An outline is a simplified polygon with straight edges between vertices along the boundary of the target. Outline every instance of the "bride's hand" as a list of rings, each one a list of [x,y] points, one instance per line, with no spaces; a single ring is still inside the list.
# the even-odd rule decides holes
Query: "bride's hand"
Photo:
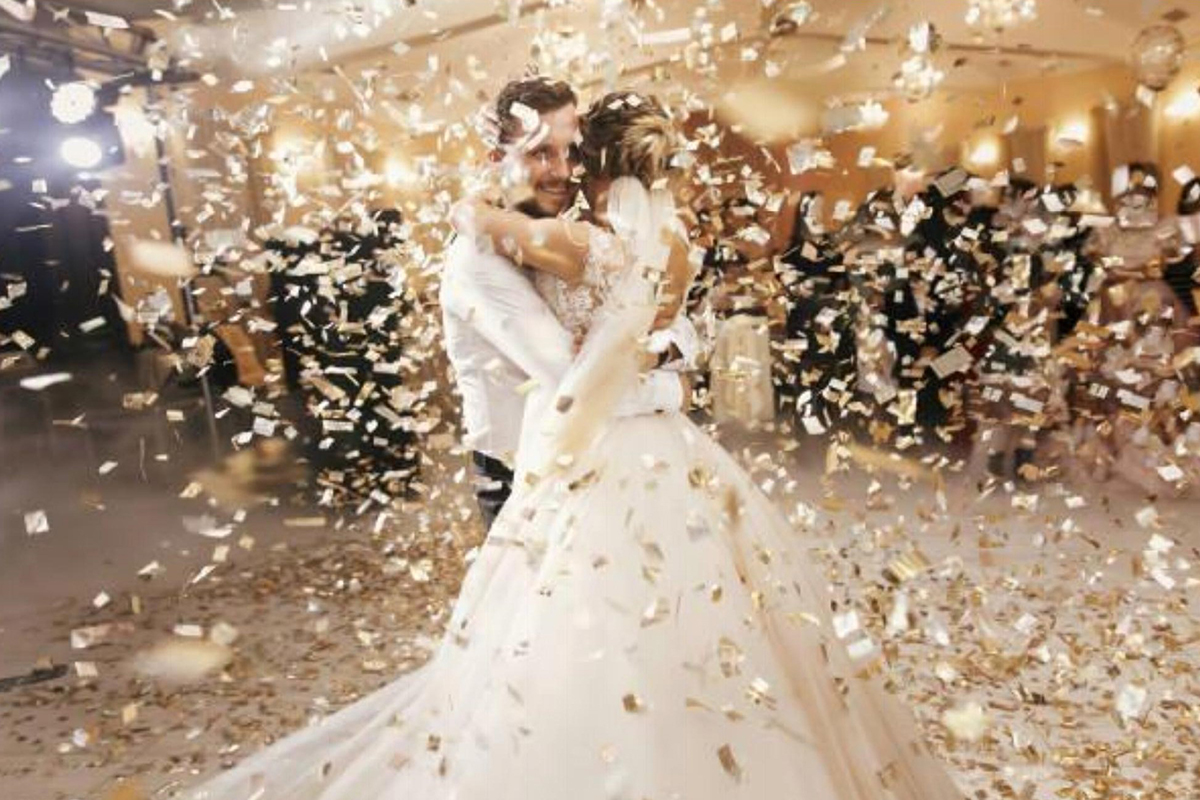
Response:
[[[480,202],[478,196],[467,196],[454,203],[450,210],[449,219],[451,224],[457,233],[465,235],[473,235],[477,228],[477,218]]]
[[[478,235],[484,231],[484,224],[487,214],[496,209],[496,203],[484,194],[471,194],[461,199],[452,206],[450,213],[450,222],[457,232],[464,235]]]

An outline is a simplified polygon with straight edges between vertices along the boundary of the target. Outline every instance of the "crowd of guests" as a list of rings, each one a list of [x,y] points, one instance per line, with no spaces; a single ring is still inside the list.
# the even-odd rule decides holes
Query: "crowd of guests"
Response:
[[[1101,478],[1117,472],[1152,491],[1182,491],[1200,479],[1200,426],[1193,417],[1197,409],[1195,244],[1200,230],[1200,178],[1185,184],[1175,215],[1159,215],[1159,178],[1155,165],[1142,163],[1119,169],[1111,204],[1073,185],[1038,185],[1021,177],[980,178],[961,168],[875,190],[856,208],[829,215],[820,192],[807,192],[774,211],[758,197],[731,197],[695,211],[693,240],[707,255],[689,306],[695,320],[715,322],[708,391],[714,416],[758,423],[776,419],[812,436],[834,433],[917,454],[937,449],[963,460],[974,452],[998,478],[1035,482],[1074,469]]]
[[[295,227],[268,242],[266,249],[275,322],[280,339],[284,375],[290,394],[302,406],[295,423],[323,503],[361,503],[370,500],[386,505],[392,497],[405,497],[420,468],[420,437],[426,423],[424,409],[431,391],[419,372],[422,333],[411,312],[415,297],[403,265],[405,229],[400,212],[387,209],[368,214],[343,216],[322,232]]]

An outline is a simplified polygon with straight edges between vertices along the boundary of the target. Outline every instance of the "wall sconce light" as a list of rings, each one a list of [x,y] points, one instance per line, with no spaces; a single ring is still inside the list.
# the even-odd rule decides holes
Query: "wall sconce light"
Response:
[[[1177,94],[1164,109],[1164,114],[1169,118],[1178,120],[1200,115],[1200,86],[1193,86]]]
[[[1055,135],[1055,145],[1062,150],[1085,146],[1089,138],[1089,125],[1086,119],[1072,119],[1061,124],[1057,129]]]
[[[973,165],[978,166],[985,166],[994,165],[999,162],[1000,154],[1000,149],[999,144],[995,138],[985,138],[977,141],[970,150],[968,157],[969,162]]]
[[[385,178],[388,184],[393,187],[403,187],[410,186],[416,183],[419,177],[415,171],[404,161],[397,159],[390,159],[385,166]]]

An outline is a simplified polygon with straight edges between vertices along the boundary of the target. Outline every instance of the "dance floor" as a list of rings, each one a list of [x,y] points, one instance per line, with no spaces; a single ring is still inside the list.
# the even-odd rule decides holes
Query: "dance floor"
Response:
[[[236,502],[177,496],[132,476],[105,489],[104,508],[50,510],[48,532],[0,538],[0,676],[26,675],[36,666],[66,665],[68,674],[0,690],[0,793],[7,800],[164,797],[320,714],[339,707],[425,661],[447,616],[468,551],[479,539],[459,454],[446,449],[426,470],[426,493],[395,518],[338,516],[284,505],[251,508],[237,523]],[[889,654],[896,685],[966,788],[997,797],[1051,798],[1066,787],[1091,787],[1096,796],[1117,796],[1138,786],[1176,786],[1185,797],[1196,761],[1196,618],[1189,603],[1197,582],[1190,565],[1200,541],[1196,503],[1152,498],[1118,484],[1021,486],[984,483],[974,469],[936,479],[913,463],[868,465],[848,457],[849,470],[831,473],[824,443],[794,446],[767,434],[723,436],[827,562],[840,596],[859,610],[859,623]],[[171,637],[232,639],[236,655],[223,672],[176,688],[141,679],[133,668],[149,648]],[[5,492],[70,496],[32,469],[26,485],[5,484]],[[207,571],[212,548],[225,546],[225,560]],[[153,575],[137,573],[154,560]]]

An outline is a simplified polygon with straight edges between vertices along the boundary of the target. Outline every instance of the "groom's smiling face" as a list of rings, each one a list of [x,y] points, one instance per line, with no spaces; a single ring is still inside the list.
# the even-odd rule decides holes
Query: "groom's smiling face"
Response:
[[[560,108],[539,113],[542,128],[529,147],[522,153],[521,157],[532,193],[532,199],[536,212],[545,216],[555,216],[567,209],[573,200],[577,187],[572,179],[574,145],[578,134],[578,120],[576,108],[572,103]]]

